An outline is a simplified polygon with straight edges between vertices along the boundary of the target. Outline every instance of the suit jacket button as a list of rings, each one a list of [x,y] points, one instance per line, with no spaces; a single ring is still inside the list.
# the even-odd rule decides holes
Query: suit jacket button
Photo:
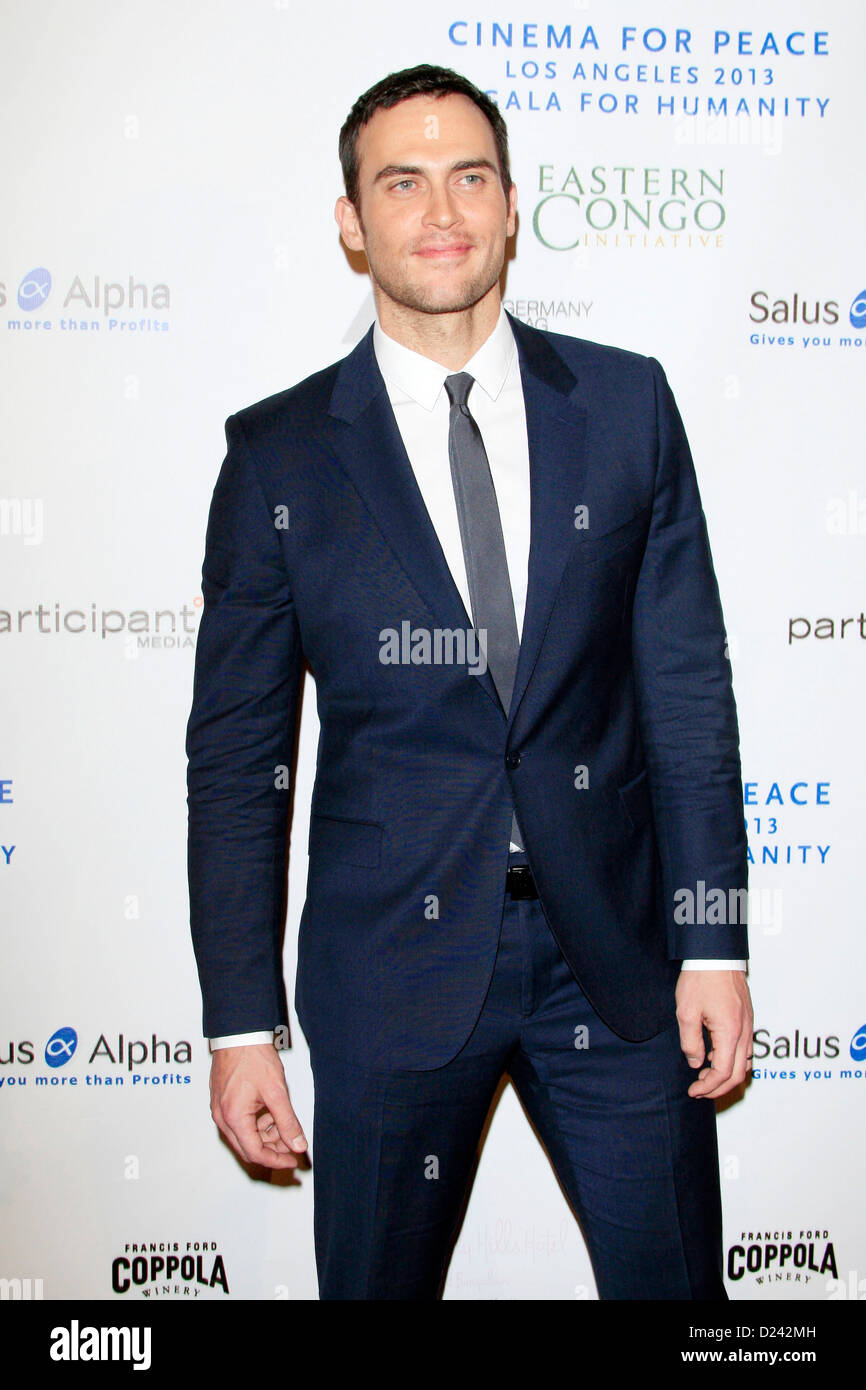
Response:
[[[506,756],[506,766],[510,769],[514,769],[520,766],[521,760],[521,755],[519,751],[510,751]]]

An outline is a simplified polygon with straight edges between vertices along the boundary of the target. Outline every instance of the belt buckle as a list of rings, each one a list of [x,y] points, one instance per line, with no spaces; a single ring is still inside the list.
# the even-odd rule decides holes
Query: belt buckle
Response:
[[[507,879],[506,886],[511,898],[519,900],[528,900],[537,898],[537,893],[529,864],[512,865],[507,871]]]

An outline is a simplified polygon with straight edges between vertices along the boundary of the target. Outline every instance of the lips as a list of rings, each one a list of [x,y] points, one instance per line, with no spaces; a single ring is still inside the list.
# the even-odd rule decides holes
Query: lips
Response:
[[[468,243],[453,243],[444,245],[435,245],[419,248],[414,254],[428,258],[452,258],[464,254],[474,248]]]

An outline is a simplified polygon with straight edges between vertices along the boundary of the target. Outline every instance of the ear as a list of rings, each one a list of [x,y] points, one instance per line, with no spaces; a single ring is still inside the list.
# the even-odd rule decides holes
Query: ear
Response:
[[[353,204],[344,194],[338,198],[334,210],[335,219],[340,229],[341,238],[349,250],[362,252],[365,248],[365,239],[361,229],[357,212]]]
[[[516,230],[516,221],[517,191],[516,186],[512,183],[508,196],[508,209],[506,227],[506,234],[509,238],[514,235]]]

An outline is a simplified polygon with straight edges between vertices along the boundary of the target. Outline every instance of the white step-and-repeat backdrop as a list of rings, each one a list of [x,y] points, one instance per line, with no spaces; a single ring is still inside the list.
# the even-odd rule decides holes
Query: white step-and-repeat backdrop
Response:
[[[293,0],[33,0],[2,6],[4,209],[0,246],[0,330],[4,391],[0,527],[2,1017],[0,1023],[2,1295],[94,1299],[315,1299],[311,1171],[276,1180],[244,1172],[209,1120],[207,1051],[187,919],[184,727],[189,709],[207,506],[224,451],[224,417],[347,353],[373,320],[369,283],[342,251],[331,211],[341,188],[336,137],[353,99],[387,72],[426,61],[454,67],[495,97],[509,122],[521,223],[505,289],[506,306],[529,323],[657,355],[669,375],[693,445],[722,593],[740,717],[751,872],[752,966],[757,1031],[752,1084],[719,1115],[728,1286],[732,1299],[815,1300],[866,1297],[866,1206],[861,1193],[866,1034],[863,935],[866,480],[862,448],[866,319],[863,146],[866,15],[849,0],[684,3],[680,0],[406,6],[403,0],[304,5]],[[506,1089],[494,1115],[445,1291],[446,1299],[595,1299],[596,1291],[581,1236],[512,1090]],[[317,734],[314,685],[307,680],[296,782],[285,964],[291,992]],[[295,1105],[310,1132],[313,1087],[298,1025],[285,1062]]]

